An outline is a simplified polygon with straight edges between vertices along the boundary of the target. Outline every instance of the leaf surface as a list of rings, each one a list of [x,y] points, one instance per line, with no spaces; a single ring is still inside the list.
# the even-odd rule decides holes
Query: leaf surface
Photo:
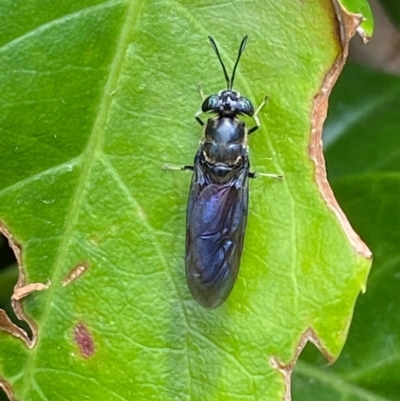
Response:
[[[363,19],[361,23],[359,29],[358,27],[360,33],[363,38],[368,39],[372,37],[374,26],[374,22],[372,12],[368,2],[363,0],[338,0],[342,7],[343,7],[350,13],[357,15],[362,15]]]
[[[100,2],[76,1],[56,7],[37,1],[27,2],[18,15],[10,2],[0,9],[7,24],[1,36],[1,152],[6,163],[1,163],[0,220],[20,256],[21,272],[19,287],[50,283],[49,289],[32,293],[15,305],[22,304],[34,336],[31,342],[0,332],[0,375],[18,400],[66,399],[211,400],[283,399],[292,365],[305,338],[318,342],[328,358],[335,359],[343,346],[356,297],[365,284],[370,262],[355,251],[335,214],[321,194],[315,179],[316,167],[309,154],[315,96],[327,96],[320,87],[342,53],[335,11],[330,1],[307,3],[288,1],[239,3]],[[248,33],[250,40],[240,64],[234,86],[257,105],[268,93],[269,101],[260,116],[262,128],[250,138],[251,160],[255,171],[285,173],[281,182],[261,178],[251,182],[250,211],[240,274],[232,294],[224,305],[213,312],[202,308],[190,296],[184,277],[185,204],[190,180],[189,174],[161,171],[163,163],[190,164],[202,133],[192,117],[201,102],[195,84],[202,83],[206,94],[218,92],[225,84],[220,66],[206,39],[210,33],[215,37],[228,70],[232,68],[241,38]]]
[[[347,64],[331,95],[328,119],[325,125],[324,135],[329,177],[334,177],[333,188],[353,227],[369,245],[374,255],[374,261],[368,283],[366,294],[359,297],[354,313],[354,317],[346,344],[340,357],[334,365],[328,366],[315,349],[307,346],[294,370],[294,400],[312,400],[399,401],[399,372],[398,339],[399,327],[398,304],[400,260],[398,246],[400,237],[399,190],[400,179],[398,157],[400,151],[398,105],[399,77],[351,64]]]
[[[355,313],[347,342],[339,359],[334,365],[328,366],[313,349],[306,349],[296,367],[294,377],[294,400],[314,400],[339,401],[343,400],[366,401],[395,401],[400,400],[399,384],[400,380],[399,335],[399,317],[398,297],[400,286],[400,256],[398,246],[400,238],[400,215],[398,205],[398,196],[400,189],[400,178],[398,173],[375,173],[337,179],[334,189],[346,212],[350,216],[352,224],[370,245],[374,253],[374,261],[366,294],[360,296],[355,309]]]

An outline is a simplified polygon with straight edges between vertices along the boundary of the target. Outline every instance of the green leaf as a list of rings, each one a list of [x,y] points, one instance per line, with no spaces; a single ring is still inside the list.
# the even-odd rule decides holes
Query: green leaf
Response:
[[[359,28],[361,35],[367,38],[371,38],[373,33],[374,26],[374,22],[372,12],[368,2],[363,0],[339,0],[339,2],[346,11],[353,14],[357,14],[362,16],[362,21]]]
[[[398,111],[400,107],[399,95],[400,91],[400,78],[367,68],[349,64],[344,70],[332,93],[329,114],[324,130],[324,140],[327,161],[329,168],[329,175],[332,179],[345,174],[354,174],[364,172],[400,171],[400,151],[398,135]]]
[[[9,29],[1,31],[1,153],[5,162],[0,165],[0,221],[3,232],[9,236],[18,255],[21,250],[21,275],[17,290],[39,289],[14,304],[24,306],[20,314],[30,321],[34,336],[31,342],[0,331],[0,376],[19,399],[171,400],[282,399],[292,366],[305,339],[319,341],[327,358],[335,359],[343,346],[356,297],[365,284],[370,261],[355,250],[358,241],[350,242],[337,216],[341,210],[327,204],[330,196],[316,185],[316,169],[309,148],[317,155],[322,120],[309,121],[312,114],[324,115],[327,85],[321,89],[328,74],[337,74],[343,43],[338,43],[338,19],[330,1],[309,3],[288,0],[277,3],[201,3],[71,2],[67,5],[45,7],[42,1],[28,1],[17,14],[11,2],[0,8]],[[240,274],[232,294],[224,305],[213,312],[200,307],[190,296],[184,277],[185,208],[191,175],[160,170],[163,163],[190,164],[202,134],[193,117],[201,101],[195,87],[201,82],[207,95],[223,88],[224,80],[218,61],[206,41],[209,33],[215,37],[228,70],[232,68],[241,38],[248,33],[250,40],[241,61],[234,85],[257,105],[267,93],[269,100],[260,117],[263,126],[250,140],[252,165],[256,171],[285,173],[282,182],[261,178],[251,182],[250,212]]]
[[[344,209],[350,218],[353,225],[370,246],[374,254],[374,261],[366,294],[359,297],[348,339],[340,357],[334,365],[328,367],[318,355],[310,349],[303,353],[295,369],[294,382],[294,400],[317,400],[336,401],[340,400],[369,401],[400,400],[399,384],[400,380],[400,364],[397,351],[400,346],[399,330],[400,312],[398,304],[398,296],[400,289],[400,254],[398,245],[400,240],[400,216],[398,196],[400,192],[400,173],[376,173],[343,178],[335,182],[334,189]]]

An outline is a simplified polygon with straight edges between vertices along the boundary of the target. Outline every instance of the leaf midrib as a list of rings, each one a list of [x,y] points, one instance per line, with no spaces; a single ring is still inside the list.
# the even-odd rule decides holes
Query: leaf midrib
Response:
[[[117,86],[130,38],[130,33],[134,26],[143,5],[142,1],[138,0],[129,2],[118,40],[116,42],[116,50],[109,69],[109,74],[101,97],[99,103],[98,112],[94,121],[92,130],[90,134],[88,143],[81,156],[81,172],[75,192],[72,196],[70,205],[66,215],[63,238],[60,244],[54,264],[52,283],[59,283],[64,269],[64,262],[67,256],[70,245],[70,239],[76,226],[80,208],[84,199],[85,187],[92,170],[104,144],[104,128],[106,125],[113,99],[112,94]],[[22,387],[22,399],[26,399],[31,387],[35,383],[34,376],[36,360],[36,355],[40,346],[41,339],[38,335],[36,346],[32,349],[32,353],[25,366],[24,384]],[[52,285],[48,291],[48,301],[45,306],[42,316],[38,325],[43,333],[46,331],[46,327],[52,307],[52,299],[55,295],[55,291],[60,287],[57,285]],[[114,3],[116,7],[122,3]]]

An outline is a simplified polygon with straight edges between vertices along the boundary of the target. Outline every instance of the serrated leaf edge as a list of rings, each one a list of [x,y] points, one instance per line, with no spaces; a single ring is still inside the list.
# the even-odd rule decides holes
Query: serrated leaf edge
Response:
[[[299,356],[307,343],[308,342],[313,343],[316,347],[325,357],[328,361],[328,363],[332,363],[335,359],[334,355],[329,354],[325,347],[323,347],[316,334],[312,328],[308,328],[302,335],[296,347],[295,355],[291,362],[287,364],[283,364],[277,357],[272,356],[269,361],[272,367],[277,370],[283,375],[285,383],[285,393],[283,401],[291,401],[291,376],[295,365],[297,361]]]
[[[363,18],[355,18],[354,15],[344,14],[341,6],[336,0],[332,0],[339,25],[341,49],[332,67],[326,74],[320,89],[314,98],[314,102],[311,119],[311,125],[312,125],[310,138],[309,155],[315,166],[315,179],[321,195],[327,205],[334,213],[353,247],[358,254],[367,259],[372,259],[372,253],[354,230],[338,203],[328,182],[325,161],[323,153],[322,134],[323,126],[327,113],[329,96],[333,87],[343,68],[347,58],[349,41],[354,36]]]

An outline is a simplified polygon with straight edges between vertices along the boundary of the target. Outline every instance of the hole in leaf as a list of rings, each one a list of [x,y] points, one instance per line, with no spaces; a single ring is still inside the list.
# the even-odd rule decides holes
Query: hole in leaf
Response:
[[[13,390],[11,386],[10,386],[8,382],[0,378],[0,401],[15,401],[15,398],[13,394]]]
[[[14,266],[16,269],[16,266],[17,260],[13,251],[9,245],[8,242],[7,238],[0,232],[0,271]]]
[[[20,328],[25,331],[30,339],[32,338],[32,332],[27,322],[19,320],[15,314],[11,301],[12,294],[13,294],[15,285],[17,284],[19,272],[18,269],[18,265],[16,256],[13,250],[10,246],[7,237],[0,232],[0,309],[4,310],[11,321],[13,323]],[[1,397],[0,401],[2,401]]]
[[[9,399],[6,394],[0,386],[0,401],[9,401]]]

